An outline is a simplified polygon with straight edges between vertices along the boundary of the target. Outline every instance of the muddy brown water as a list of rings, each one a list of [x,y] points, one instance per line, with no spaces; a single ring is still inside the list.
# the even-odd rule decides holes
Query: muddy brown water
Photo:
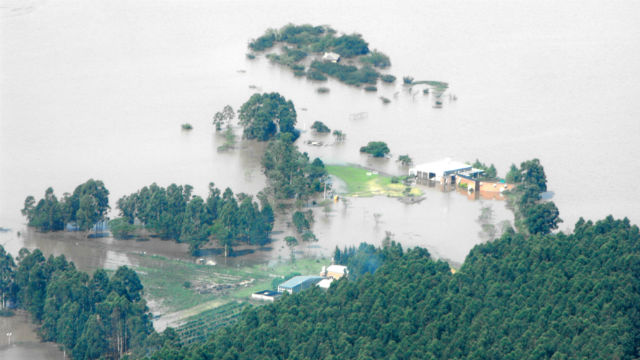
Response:
[[[450,2],[413,0],[400,3],[331,0],[319,7],[311,1],[134,2],[122,0],[75,1],[1,0],[0,43],[0,226],[12,230],[0,233],[0,243],[15,254],[21,246],[44,248],[45,253],[64,254],[84,269],[131,263],[130,252],[145,251],[176,257],[185,257],[184,246],[158,240],[145,243],[77,239],[75,234],[37,234],[25,229],[19,210],[27,194],[40,197],[50,185],[59,197],[90,177],[102,179],[111,192],[111,202],[155,181],[164,187],[173,182],[193,185],[197,194],[205,195],[208,182],[254,194],[266,185],[259,164],[264,145],[245,141],[228,153],[216,152],[224,140],[212,130],[211,116],[228,103],[237,108],[255,91],[278,91],[296,104],[302,133],[300,149],[331,163],[355,163],[389,173],[403,173],[395,161],[372,159],[358,154],[359,147],[372,140],[387,141],[394,155],[409,154],[417,163],[448,157],[494,163],[502,175],[511,163],[539,157],[548,175],[550,192],[565,221],[561,229],[570,229],[579,216],[595,219],[611,214],[639,222],[640,191],[629,191],[640,170],[634,156],[640,149],[640,106],[634,97],[640,92],[640,36],[637,3],[619,0],[556,1],[494,1]],[[422,203],[410,206],[388,198],[353,199],[317,209],[314,230],[320,241],[301,250],[309,254],[330,252],[335,245],[356,245],[362,241],[379,243],[387,230],[406,246],[424,245],[435,255],[461,262],[474,245],[484,241],[477,218],[483,206],[492,206],[495,224],[512,217],[501,201],[468,201],[463,194],[428,191]],[[328,24],[341,31],[362,33],[372,47],[386,52],[392,60],[391,74],[449,82],[458,101],[445,100],[442,109],[433,109],[431,96],[424,96],[419,88],[408,90],[399,85],[383,85],[373,94],[332,81],[320,84],[302,79],[260,57],[252,62],[245,58],[247,40],[288,22]],[[331,143],[333,138],[312,135],[307,128],[317,119],[348,134],[345,143],[318,147],[302,143],[309,140]],[[238,261],[267,261],[289,256],[277,242],[271,252],[255,252]],[[279,219],[277,240],[288,234],[287,219]],[[316,87],[329,86],[330,94],[317,95]],[[195,126],[189,133],[179,129],[184,121]],[[25,351],[10,358],[38,358]],[[393,101],[385,106],[377,96],[385,96]]]

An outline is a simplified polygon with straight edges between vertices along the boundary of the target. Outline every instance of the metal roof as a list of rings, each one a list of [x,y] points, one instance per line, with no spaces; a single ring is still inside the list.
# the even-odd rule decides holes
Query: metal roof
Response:
[[[279,285],[279,287],[292,289],[293,288],[298,285],[304,283],[308,281],[319,281],[325,278],[318,276],[296,276],[292,278]]]
[[[446,175],[460,171],[467,170],[471,170],[472,166],[461,162],[455,161],[450,158],[446,158],[441,160],[433,162],[421,164],[414,167],[409,170],[409,175],[414,175],[420,172],[427,172],[436,174],[436,176],[442,176]]]
[[[332,272],[336,273],[345,274],[348,272],[347,267],[342,265],[331,265],[326,268],[327,273],[328,272]]]

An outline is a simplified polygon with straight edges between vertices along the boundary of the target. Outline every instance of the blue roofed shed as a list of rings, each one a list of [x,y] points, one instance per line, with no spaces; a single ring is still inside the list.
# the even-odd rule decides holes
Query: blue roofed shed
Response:
[[[292,294],[305,290],[312,287],[324,278],[320,276],[296,276],[284,282],[278,286],[278,292],[288,292]]]

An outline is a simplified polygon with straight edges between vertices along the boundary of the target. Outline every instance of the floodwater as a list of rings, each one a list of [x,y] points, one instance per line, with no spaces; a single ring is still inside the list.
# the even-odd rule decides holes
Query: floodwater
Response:
[[[640,192],[634,191],[633,180],[640,177],[640,166],[634,156],[640,149],[640,105],[635,98],[640,92],[640,4],[623,0],[550,1],[501,0],[372,2],[363,0],[314,2],[310,1],[150,1],[100,0],[92,1],[0,0],[0,226],[12,230],[0,234],[0,243],[14,253],[22,246],[42,248],[47,254],[64,254],[84,270],[132,263],[130,252],[147,251],[174,257],[185,257],[185,247],[166,241],[137,242],[78,238],[77,234],[39,234],[26,229],[19,211],[27,194],[40,197],[50,185],[59,197],[90,177],[103,180],[111,193],[111,202],[155,181],[164,187],[173,182],[194,185],[196,194],[205,195],[208,182],[255,195],[266,183],[259,166],[263,144],[242,141],[235,150],[221,154],[215,150],[224,140],[212,130],[211,116],[229,103],[237,109],[254,91],[278,91],[296,104],[301,130],[317,119],[348,134],[345,144],[315,147],[302,143],[307,140],[333,141],[304,132],[298,143],[301,149],[330,163],[355,163],[389,173],[406,172],[392,160],[370,159],[357,151],[370,140],[386,141],[395,156],[408,153],[417,163],[448,157],[494,163],[503,176],[510,164],[537,157],[545,167],[552,197],[561,211],[562,229],[570,229],[580,215],[593,220],[611,214],[640,222]],[[502,201],[470,201],[463,195],[426,189],[426,200],[411,206],[389,198],[352,199],[316,209],[314,231],[321,241],[303,250],[309,254],[330,252],[336,245],[355,245],[364,241],[378,244],[389,230],[404,246],[425,246],[435,255],[460,263],[471,248],[485,239],[478,217],[483,206],[492,208],[494,225],[513,218]],[[391,56],[390,74],[449,82],[458,99],[437,110],[417,88],[410,92],[398,85],[380,85],[376,95],[332,81],[322,85],[294,77],[291,72],[261,58],[246,60],[246,42],[269,28],[290,23],[328,24],[341,31],[362,33],[371,46]],[[249,257],[253,262],[287,255],[277,242],[272,252],[256,252]],[[290,231],[282,217],[278,221],[276,239]],[[26,349],[11,358],[36,358]],[[314,89],[327,85],[332,92],[320,96]],[[180,124],[190,122],[195,129],[181,132]],[[385,106],[377,96],[385,96],[393,101]]]

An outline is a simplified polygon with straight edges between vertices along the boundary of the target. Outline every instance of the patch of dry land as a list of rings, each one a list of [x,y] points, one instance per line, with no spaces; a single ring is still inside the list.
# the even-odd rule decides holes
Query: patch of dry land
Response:
[[[422,191],[417,188],[404,185],[401,178],[383,175],[376,172],[355,166],[341,165],[327,165],[326,168],[330,175],[334,176],[345,182],[347,191],[344,195],[356,197],[386,196],[391,197],[418,197],[422,196]]]

